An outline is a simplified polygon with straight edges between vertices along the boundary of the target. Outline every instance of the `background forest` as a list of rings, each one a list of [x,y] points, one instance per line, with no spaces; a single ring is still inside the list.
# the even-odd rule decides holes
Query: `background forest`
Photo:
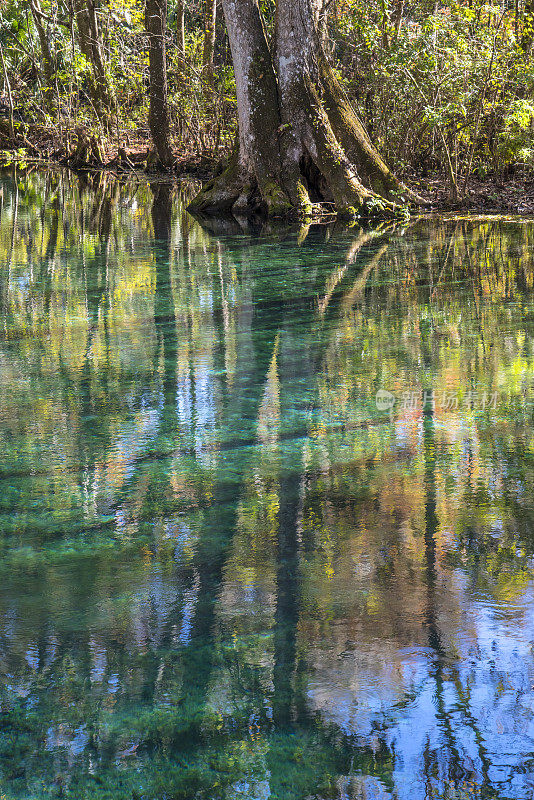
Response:
[[[497,186],[512,175],[530,174],[534,166],[534,66],[532,58],[534,6],[530,0],[507,0],[502,4],[449,0],[324,0],[322,23],[326,49],[370,135],[390,166],[412,181],[444,180],[451,200],[463,197],[472,179],[490,178]],[[34,156],[128,167],[145,160],[149,149],[149,36],[145,29],[145,0],[4,0],[0,12],[0,144],[4,160]],[[172,143],[180,164],[209,170],[230,150],[236,132],[235,89],[231,58],[222,11],[215,0],[169,0],[166,29],[166,68]],[[266,23],[274,26],[274,1],[261,0]]]

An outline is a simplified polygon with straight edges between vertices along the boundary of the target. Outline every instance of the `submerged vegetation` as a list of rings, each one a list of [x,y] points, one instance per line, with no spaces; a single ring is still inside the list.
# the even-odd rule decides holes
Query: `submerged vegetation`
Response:
[[[312,122],[313,142],[297,120],[300,115],[272,105],[273,96],[288,78],[281,75],[276,53],[271,85],[264,54],[254,68],[255,102],[263,109],[258,125],[265,138],[277,143],[282,155],[274,157],[259,135],[254,139],[253,154],[264,166],[224,174],[197,206],[264,206],[275,211],[289,206],[306,212],[314,202],[335,204],[339,211],[365,202],[367,210],[412,198],[382,171],[379,178],[350,145],[349,137],[366,137],[394,173],[425,197],[455,205],[467,202],[475,190],[475,203],[498,206],[503,183],[521,180],[521,196],[509,195],[500,203],[524,212],[534,208],[530,192],[523,191],[534,171],[534,13],[529,0],[493,5],[477,0],[341,0],[314,2],[314,31],[305,38],[318,40],[303,49],[322,53],[334,71],[318,78],[302,67],[309,97],[302,107],[311,108],[319,96],[323,111],[314,112],[316,120],[330,119],[331,129]],[[238,125],[235,76],[243,72],[236,51],[247,43],[235,41],[231,55],[231,5],[245,18],[252,0],[227,0],[228,9],[215,0],[20,0],[5,0],[0,11],[0,148],[4,162],[55,159],[79,168],[110,166],[115,170],[192,171],[204,176],[218,175],[236,140]],[[260,9],[270,49],[274,47],[274,27],[278,24],[278,49],[294,4],[305,0],[262,1]],[[344,105],[342,126],[330,95],[335,80],[366,129],[348,124]],[[344,158],[354,165],[365,192],[348,182]],[[296,169],[286,159],[299,136],[304,142]]]

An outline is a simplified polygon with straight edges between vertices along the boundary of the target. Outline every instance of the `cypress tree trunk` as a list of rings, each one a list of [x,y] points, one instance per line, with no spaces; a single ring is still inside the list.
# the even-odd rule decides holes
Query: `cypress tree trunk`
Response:
[[[105,66],[104,51],[97,14],[98,3],[93,0],[74,0],[73,6],[75,14],[80,49],[91,65],[92,71],[92,79],[90,83],[90,95],[96,112],[101,121],[107,126],[109,125],[109,113],[115,109],[115,99],[112,87]]]
[[[275,47],[271,56],[259,9],[255,0],[222,0],[233,60],[236,80],[239,129],[239,142],[227,170],[208,184],[192,203],[191,210],[208,213],[231,208],[241,213],[262,210],[275,216],[293,211],[301,215],[311,215],[314,203],[332,202],[341,214],[352,216],[357,213],[387,215],[395,212],[398,206],[417,199],[389,170],[377,152],[339,84],[324,52],[317,26],[319,16],[317,0],[277,0]]]
[[[224,0],[223,4],[235,74],[239,128],[238,140],[227,169],[218,177],[209,183],[189,207],[193,210],[211,212],[233,209],[238,212],[244,212],[250,207],[257,207],[263,204],[270,213],[284,212],[290,208],[289,201],[281,187],[280,174],[281,166],[279,136],[280,118],[277,83],[271,55],[265,35],[259,9],[254,0]]]
[[[165,169],[174,165],[175,161],[171,146],[170,125],[168,103],[167,72],[166,59],[167,0],[146,0],[145,13],[145,27],[148,35],[149,45],[149,73],[150,91],[149,126],[159,162]]]

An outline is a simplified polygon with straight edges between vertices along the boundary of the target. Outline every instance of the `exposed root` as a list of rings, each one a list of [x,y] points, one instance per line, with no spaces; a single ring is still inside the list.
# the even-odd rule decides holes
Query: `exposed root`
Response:
[[[232,211],[235,204],[246,208],[252,188],[250,174],[239,165],[237,154],[234,154],[225,170],[210,180],[188,206],[188,210],[194,213],[208,214]]]
[[[248,216],[259,213],[273,218],[305,217],[313,215],[313,207],[304,184],[299,174],[295,177],[289,169],[282,179],[264,179],[263,185],[259,185],[257,178],[252,169],[246,169],[239,162],[237,150],[232,156],[226,169],[207,183],[189,205],[188,210],[194,213],[205,214],[231,212],[239,216]]]
[[[104,163],[104,157],[101,144],[97,137],[86,132],[83,128],[80,127],[76,129],[77,140],[75,150],[70,155],[68,161],[69,165],[75,169],[81,169],[93,167],[102,167]]]
[[[262,188],[261,195],[268,216],[275,217],[287,217],[296,211],[296,206],[292,204],[290,197],[283,189],[281,185],[275,181],[272,181]]]
[[[313,208],[303,184],[295,186],[291,197],[280,182],[272,180],[260,189],[255,176],[247,171],[234,166],[228,168],[221,174],[212,179],[191,202],[188,208],[189,212],[204,214],[230,212],[238,216],[248,216],[260,214],[275,218],[304,217],[313,215]]]
[[[306,105],[308,109],[306,130],[304,136],[304,142],[310,155],[330,189],[338,214],[345,218],[353,218],[363,216],[379,216],[383,217],[394,216],[403,210],[401,205],[365,187],[361,181],[355,169],[335,135],[329,118],[324,109],[315,87],[308,77],[304,83],[304,91],[306,95]]]
[[[203,215],[231,213],[241,217],[259,214],[272,218],[299,219],[304,220],[337,213],[340,218],[348,220],[359,218],[375,217],[390,218],[405,212],[403,207],[386,200],[365,188],[358,180],[345,160],[336,161],[326,149],[317,159],[324,169],[328,169],[327,185],[331,191],[333,201],[325,201],[321,195],[313,203],[310,198],[309,185],[306,175],[299,175],[296,180],[272,181],[261,190],[254,175],[235,166],[231,166],[210,181],[193,200],[188,207],[189,212]]]

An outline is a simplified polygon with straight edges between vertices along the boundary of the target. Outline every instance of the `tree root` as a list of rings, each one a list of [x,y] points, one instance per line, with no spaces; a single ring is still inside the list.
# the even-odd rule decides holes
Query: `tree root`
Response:
[[[260,188],[252,170],[246,170],[235,163],[231,164],[221,173],[210,180],[188,206],[189,212],[200,215],[227,214],[243,217],[259,215],[275,218],[304,220],[337,214],[341,219],[349,220],[360,218],[392,218],[406,215],[406,207],[390,201],[367,189],[362,185],[341,152],[329,147],[329,143],[318,139],[322,147],[317,148],[317,140],[309,143],[313,154],[313,162],[320,168],[318,173],[330,191],[328,199],[321,195],[311,183],[310,176],[292,169],[283,173],[283,178],[273,179]],[[312,201],[310,194],[312,188],[317,201]]]
[[[94,135],[90,135],[81,127],[76,130],[77,140],[76,146],[74,152],[69,155],[68,160],[69,165],[75,169],[80,169],[103,166],[105,160],[100,141]]]

